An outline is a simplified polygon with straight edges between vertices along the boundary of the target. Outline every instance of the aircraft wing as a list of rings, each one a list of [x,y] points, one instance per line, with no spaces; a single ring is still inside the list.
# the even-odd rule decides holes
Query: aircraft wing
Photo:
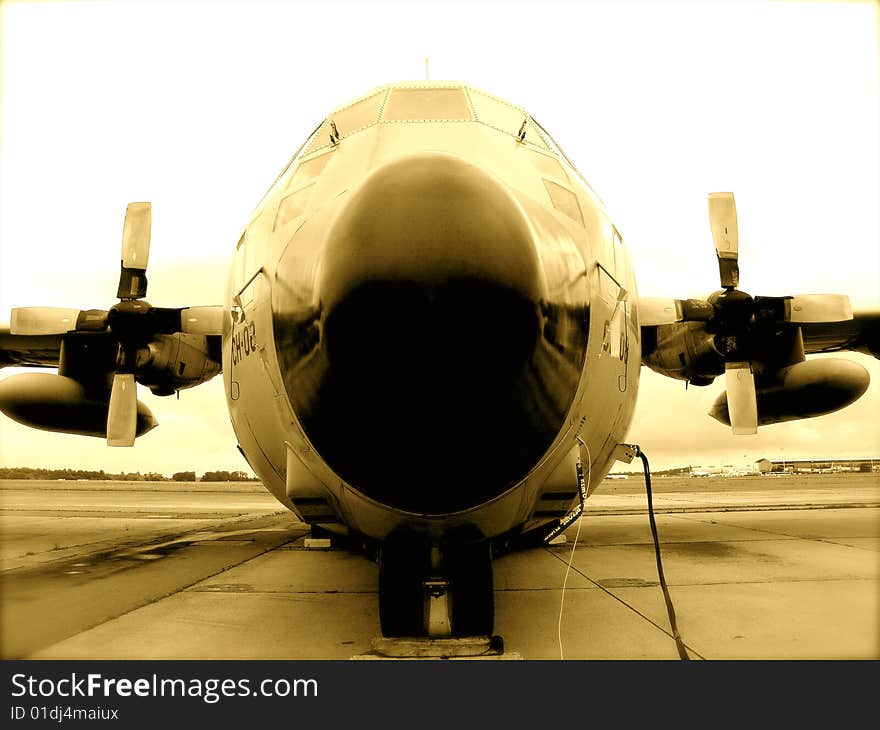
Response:
[[[845,350],[850,350],[864,353],[880,359],[880,308],[853,311],[853,320],[837,322],[806,323],[801,326],[806,353],[831,352]]]

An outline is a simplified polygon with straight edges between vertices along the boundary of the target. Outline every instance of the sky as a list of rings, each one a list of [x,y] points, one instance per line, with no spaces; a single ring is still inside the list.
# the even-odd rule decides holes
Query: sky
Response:
[[[706,211],[708,191],[734,190],[739,216],[741,288],[754,295],[836,292],[849,294],[855,306],[880,306],[880,167],[878,149],[878,4],[871,2],[410,2],[5,2],[0,5],[0,321],[14,305],[109,308],[115,300],[122,221],[127,201],[148,200],[154,205],[148,300],[161,307],[222,303],[228,259],[252,209],[301,142],[329,110],[386,82],[424,78],[426,56],[432,79],[461,80],[524,106],[548,129],[605,201],[632,254],[641,296],[702,297],[718,287],[718,273]],[[860,354],[846,354],[869,370],[873,381],[867,395],[848,409],[824,417],[761,428],[755,437],[736,437],[706,414],[724,384],[690,389],[643,368],[636,415],[628,439],[641,444],[656,468],[690,464],[743,464],[757,459],[880,456],[880,361]],[[140,472],[247,468],[237,452],[219,377],[174,399],[139,392],[161,424],[131,449],[109,449],[102,440],[29,430],[0,415],[0,466],[71,467]],[[0,379],[22,371],[7,367]]]

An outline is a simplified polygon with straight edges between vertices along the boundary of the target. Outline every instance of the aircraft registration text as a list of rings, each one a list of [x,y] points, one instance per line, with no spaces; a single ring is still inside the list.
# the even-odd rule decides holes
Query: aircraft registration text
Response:
[[[255,324],[252,322],[246,324],[234,332],[232,339],[232,359],[234,365],[239,363],[243,358],[248,356],[256,351]]]

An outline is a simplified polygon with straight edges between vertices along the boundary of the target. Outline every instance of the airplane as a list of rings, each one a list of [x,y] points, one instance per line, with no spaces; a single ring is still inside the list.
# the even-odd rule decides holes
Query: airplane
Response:
[[[760,470],[756,464],[747,464],[739,466],[729,465],[717,466],[713,465],[704,467],[693,468],[689,475],[692,477],[707,477],[711,476],[726,477],[752,476],[761,474]]]
[[[737,217],[732,192],[709,193],[708,210],[722,287],[705,299],[640,299],[627,247],[600,199],[548,132],[521,107],[463,83],[427,81],[386,84],[331,112],[308,137],[261,200],[234,248],[224,304],[176,309],[155,307],[146,302],[151,204],[130,203],[125,215],[117,303],[105,310],[16,307],[0,337],[0,365],[57,367],[57,374],[22,373],[0,382],[0,411],[29,427],[105,438],[110,446],[131,446],[158,422],[137,396],[138,383],[161,396],[199,385],[221,373],[239,450],[270,492],[318,535],[347,538],[379,562],[379,619],[384,636],[459,637],[491,634],[494,624],[492,557],[508,550],[540,544],[571,522],[617,460],[631,461],[637,451],[625,441],[634,413],[641,366],[700,387],[723,375],[727,387],[710,412],[736,435],[754,434],[759,426],[820,415],[848,406],[868,389],[869,373],[857,363],[841,359],[806,360],[807,353],[854,350],[880,357],[880,311],[853,311],[846,295],[749,296],[739,286]]]

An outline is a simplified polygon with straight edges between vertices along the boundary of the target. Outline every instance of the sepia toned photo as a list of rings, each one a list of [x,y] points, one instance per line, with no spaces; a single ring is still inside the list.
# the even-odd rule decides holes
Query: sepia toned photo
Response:
[[[839,660],[880,658],[880,198],[878,5],[870,2],[3,2],[0,149],[0,658],[13,659],[440,660]]]

